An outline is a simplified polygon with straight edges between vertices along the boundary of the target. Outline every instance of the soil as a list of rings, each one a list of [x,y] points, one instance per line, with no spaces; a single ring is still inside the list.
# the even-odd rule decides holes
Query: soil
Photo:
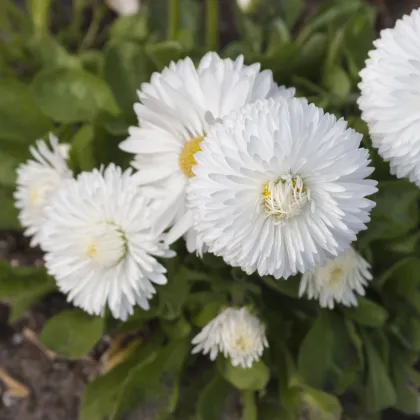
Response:
[[[0,302],[0,368],[4,369],[8,375],[26,387],[29,392],[28,398],[13,398],[4,383],[0,380],[0,420],[76,420],[81,395],[85,385],[98,374],[99,365],[98,361],[107,344],[105,339],[100,342],[89,357],[82,360],[72,361],[49,357],[47,353],[38,347],[25,337],[25,328],[38,334],[47,318],[70,306],[63,295],[52,294],[36,304],[18,321],[13,325],[7,324],[9,308]],[[0,232],[0,258],[8,260],[13,265],[38,266],[43,263],[40,251],[29,248],[27,240],[19,234],[12,232]],[[392,26],[396,19],[420,6],[420,0],[366,0],[378,7],[378,28]],[[230,4],[220,23],[222,41],[227,41],[236,35],[232,21],[233,12],[232,0],[221,0],[226,4]],[[153,407],[145,406],[130,414],[125,420],[147,420],[153,418]],[[383,420],[401,420],[410,418],[391,411],[384,413]],[[321,1],[318,0],[307,0],[309,6]],[[227,416],[226,420],[232,420],[232,416]]]

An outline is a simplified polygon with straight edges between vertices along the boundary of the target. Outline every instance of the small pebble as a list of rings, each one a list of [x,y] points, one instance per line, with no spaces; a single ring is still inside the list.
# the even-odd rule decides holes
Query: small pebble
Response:
[[[18,333],[14,333],[12,337],[12,343],[15,345],[19,345],[23,342],[24,338],[22,334]]]
[[[5,407],[11,407],[15,405],[18,401],[18,399],[13,397],[9,392],[10,391],[5,391],[2,396],[2,401]]]

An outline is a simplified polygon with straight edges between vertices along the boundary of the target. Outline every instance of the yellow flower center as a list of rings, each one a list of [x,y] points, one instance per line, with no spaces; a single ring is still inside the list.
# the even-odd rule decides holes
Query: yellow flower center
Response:
[[[250,343],[250,341],[246,339],[247,338],[243,336],[239,336],[235,341],[235,346],[237,350],[244,352],[248,350]]]
[[[38,190],[31,190],[29,193],[29,197],[30,203],[34,206],[38,205],[41,199],[41,195]]]
[[[87,247],[86,252],[86,254],[89,256],[87,257],[93,258],[97,257],[99,253],[96,245],[94,242],[90,242]]]
[[[180,167],[185,176],[189,178],[194,177],[194,172],[193,174],[192,167],[197,163],[194,156],[196,152],[201,151],[200,144],[205,136],[199,136],[193,138],[185,144],[179,156],[179,161]]]
[[[271,181],[263,185],[262,192],[262,199],[266,213],[269,215],[275,216],[280,220],[287,220],[300,214],[306,205],[309,199],[309,195],[303,183],[302,179],[298,176],[286,175],[275,181]]]
[[[331,270],[330,275],[328,279],[328,283],[329,285],[333,285],[339,282],[342,277],[344,273],[344,269],[340,266],[338,266]]]

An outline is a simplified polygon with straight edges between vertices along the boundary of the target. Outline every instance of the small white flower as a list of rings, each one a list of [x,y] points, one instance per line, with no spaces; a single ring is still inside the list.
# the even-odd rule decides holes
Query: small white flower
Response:
[[[109,8],[110,8],[120,15],[125,16],[136,14],[139,11],[140,7],[140,0],[105,0]]]
[[[16,201],[15,205],[20,210],[19,215],[20,222],[25,229],[25,236],[32,236],[31,242],[31,246],[36,246],[40,244],[40,229],[42,224],[44,213],[44,208],[53,193],[62,185],[64,181],[72,178],[72,173],[69,169],[57,138],[51,133],[49,137],[51,146],[51,150],[43,140],[38,140],[35,147],[31,145],[30,150],[33,158],[20,165],[17,170],[17,188],[14,195]]]
[[[265,327],[258,318],[250,314],[245,306],[240,309],[227,308],[206,325],[202,330],[192,341],[195,346],[192,353],[198,353],[209,354],[210,360],[215,360],[219,352],[224,354],[224,356],[230,359],[233,366],[251,367],[254,361],[258,361],[261,357],[265,348],[268,344],[265,333]]]
[[[362,136],[346,126],[345,122],[300,99],[293,98],[287,101],[264,100],[247,105],[239,112],[234,112],[209,131],[201,146],[202,151],[196,154],[195,177],[191,179],[188,191],[188,203],[194,218],[194,227],[212,252],[233,266],[239,266],[249,274],[257,270],[260,275],[272,275],[278,278],[310,270],[331,258],[342,254],[370,219],[369,211],[375,204],[364,197],[377,191],[374,180],[365,179],[372,171],[367,150],[359,147]]]
[[[136,304],[147,310],[149,306],[149,300],[155,292],[154,284],[167,284],[166,269],[157,261],[156,257],[169,257],[175,255],[162,240],[151,232],[153,212],[149,200],[142,195],[131,174],[131,169],[124,172],[112,164],[104,170],[97,170],[81,173],[76,180],[68,181],[54,196],[45,210],[42,244],[46,251],[45,260],[49,273],[54,276],[61,291],[68,294],[68,300],[91,314],[102,315],[107,304],[115,318],[126,319]]]
[[[259,0],[238,0],[236,1],[239,8],[243,13],[247,13],[251,11]]]
[[[306,294],[309,299],[318,299],[321,307],[327,307],[333,310],[335,302],[340,303],[346,306],[357,306],[357,294],[364,296],[365,292],[364,288],[372,278],[370,271],[370,265],[350,246],[342,256],[327,261],[323,267],[317,266],[313,272],[304,273],[301,279],[299,292],[299,296]]]
[[[395,28],[383,30],[379,39],[374,42],[375,49],[369,52],[369,58],[366,62],[366,67],[360,72],[361,80],[359,86],[361,93],[358,103],[362,113],[362,118],[367,122],[374,147],[378,148],[379,153],[383,159],[390,162],[391,173],[399,178],[406,177],[420,186],[420,143],[419,139],[420,123],[420,69],[420,9],[397,21]]]
[[[191,59],[187,58],[171,64],[160,73],[153,73],[150,83],[144,83],[138,93],[141,102],[135,105],[140,127],[130,127],[129,131],[130,137],[119,145],[122,150],[137,154],[132,164],[139,172],[135,175],[141,185],[153,185],[166,191],[166,200],[162,203],[161,211],[157,216],[156,229],[159,233],[171,225],[175,225],[167,238],[169,244],[186,232],[187,249],[191,252],[195,250],[201,251],[202,243],[192,228],[192,216],[186,209],[185,190],[188,182],[194,175],[192,167],[195,163],[194,154],[200,150],[200,145],[211,124],[232,111],[241,108],[244,104],[268,97],[281,97],[288,98],[294,95],[294,89],[287,89],[277,86],[273,80],[271,71],[266,70],[261,72],[259,63],[248,66],[243,64],[243,55],[234,60],[221,58],[215,53],[211,52],[204,55],[196,69]]]

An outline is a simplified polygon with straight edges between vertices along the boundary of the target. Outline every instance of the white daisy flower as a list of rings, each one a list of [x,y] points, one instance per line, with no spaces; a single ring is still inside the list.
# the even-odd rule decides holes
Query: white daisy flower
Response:
[[[367,122],[374,147],[378,148],[379,153],[383,159],[390,162],[391,172],[399,178],[406,177],[420,186],[420,142],[418,138],[420,127],[420,115],[417,111],[420,105],[420,8],[397,22],[395,28],[383,30],[379,39],[374,42],[375,49],[369,52],[369,58],[366,62],[366,67],[360,72],[361,80],[359,86],[361,93],[358,103],[362,113],[362,118]]]
[[[30,243],[32,247],[40,244],[40,230],[43,219],[44,211],[45,206],[53,193],[62,185],[65,180],[71,179],[73,175],[66,162],[66,156],[63,155],[62,148],[57,139],[52,133],[49,136],[51,150],[43,140],[36,141],[36,147],[31,146],[30,151],[34,159],[30,159],[25,163],[21,164],[17,169],[17,188],[14,194],[15,204],[19,211],[19,219],[22,226],[26,229],[24,233],[27,236],[33,236]]]
[[[313,272],[307,272],[302,275],[299,292],[299,296],[306,294],[309,299],[315,299],[319,300],[320,306],[333,309],[335,302],[340,303],[346,306],[357,306],[357,295],[364,296],[365,292],[364,288],[372,278],[370,271],[370,265],[350,246],[342,256],[327,261],[323,267],[317,266]]]
[[[186,232],[187,247],[189,251],[200,250],[202,243],[197,243],[196,233],[190,228],[192,224],[191,214],[186,211],[185,190],[187,183],[194,175],[192,167],[195,163],[194,154],[200,150],[200,145],[211,124],[231,111],[241,108],[244,104],[268,97],[281,97],[288,98],[294,96],[294,89],[279,87],[274,83],[271,71],[267,70],[260,72],[260,64],[244,65],[242,55],[234,61],[230,59],[222,59],[215,53],[211,52],[204,55],[196,69],[191,59],[187,58],[171,64],[160,73],[153,73],[150,83],[144,83],[138,93],[141,102],[135,105],[140,127],[131,127],[129,131],[130,137],[119,145],[122,150],[137,154],[132,164],[139,171],[136,176],[140,185],[152,185],[165,189],[167,197],[157,217],[156,230],[159,232],[174,224],[173,229],[167,238],[169,244]]]
[[[105,0],[109,8],[110,8],[118,14],[118,15],[127,16],[135,14],[139,11],[140,7],[140,0]]]
[[[258,271],[259,275],[273,275],[277,279],[313,269],[317,265],[323,265],[327,259],[340,255],[366,226],[374,203],[364,197],[377,191],[376,181],[364,178],[372,173],[367,149],[359,148],[362,135],[347,127],[346,122],[300,99],[293,98],[288,101],[265,100],[246,106],[239,112],[234,112],[210,130],[195,157],[197,164],[193,169],[196,176],[189,183],[188,202],[195,221],[194,227],[212,252],[233,266],[239,266],[249,274]]]
[[[43,246],[46,250],[45,261],[49,273],[54,276],[61,291],[68,294],[68,300],[91,314],[102,315],[107,304],[114,317],[125,320],[136,304],[147,310],[149,306],[149,300],[155,292],[154,284],[167,284],[166,269],[157,261],[156,257],[169,257],[175,255],[162,240],[151,232],[153,211],[148,200],[136,184],[130,170],[124,172],[113,164],[104,169],[81,173],[76,180],[68,181],[54,196],[45,210],[46,218],[43,230]]]
[[[208,324],[201,331],[192,341],[195,346],[192,353],[198,353],[209,354],[210,360],[215,360],[219,352],[224,354],[224,356],[230,359],[233,366],[251,367],[254,361],[258,361],[261,357],[265,348],[268,344],[265,333],[265,327],[258,318],[250,314],[245,306],[239,309],[228,308],[218,315]]]

